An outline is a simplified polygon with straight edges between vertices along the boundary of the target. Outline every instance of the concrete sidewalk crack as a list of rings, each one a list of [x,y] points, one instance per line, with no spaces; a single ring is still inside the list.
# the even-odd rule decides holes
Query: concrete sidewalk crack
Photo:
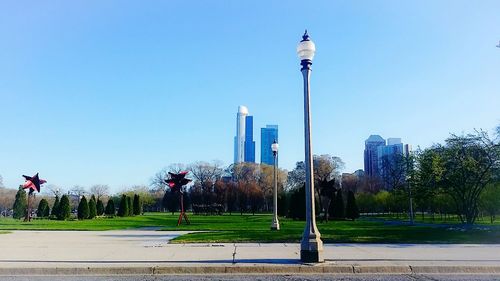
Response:
[[[235,259],[236,255],[237,247],[238,246],[234,245],[234,250],[232,256],[233,256],[232,261],[233,264],[235,264]]]

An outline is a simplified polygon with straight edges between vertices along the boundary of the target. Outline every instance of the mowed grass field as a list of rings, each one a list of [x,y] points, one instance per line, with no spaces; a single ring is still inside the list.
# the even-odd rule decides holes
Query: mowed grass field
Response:
[[[305,221],[295,221],[283,218],[280,219],[281,231],[270,231],[271,214],[241,215],[237,214],[218,216],[189,215],[192,224],[176,226],[178,214],[164,213],[148,213],[142,216],[119,218],[100,218],[80,221],[76,220],[66,221],[44,220],[35,220],[31,222],[26,222],[10,219],[0,219],[0,231],[17,230],[104,230],[130,229],[145,227],[158,227],[165,231],[173,230],[194,231],[202,231],[181,236],[173,240],[173,243],[183,243],[206,242],[218,243],[227,242],[299,242],[304,228]],[[372,221],[360,219],[356,221],[331,221],[327,223],[317,223],[323,241],[327,243],[339,242],[346,243],[500,243],[500,227],[492,227],[478,226],[466,230],[458,227],[416,226],[387,224],[381,221]]]

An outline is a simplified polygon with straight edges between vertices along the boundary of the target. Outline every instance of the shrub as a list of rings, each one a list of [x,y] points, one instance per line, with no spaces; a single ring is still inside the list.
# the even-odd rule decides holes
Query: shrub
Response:
[[[46,199],[41,199],[38,206],[37,211],[37,217],[42,218],[47,218],[49,215],[50,211],[49,209],[49,205]]]
[[[359,218],[359,212],[358,208],[356,204],[356,200],[353,191],[349,191],[348,194],[347,199],[346,214],[346,218],[348,218],[352,220]]]
[[[128,196],[127,197],[127,206],[128,212],[127,216],[133,216],[133,207],[132,198]]]
[[[305,198],[305,185],[303,185],[297,189],[293,191],[290,197],[290,203],[289,210],[288,214],[292,219],[305,220],[306,207]]]
[[[105,210],[104,211],[104,206],[102,201],[99,199],[98,199],[96,204],[96,208],[97,214],[98,216],[102,216],[103,215]]]
[[[136,215],[141,215],[142,211],[142,206],[139,195],[135,194],[134,193],[133,206],[133,214]]]
[[[77,216],[79,220],[81,220],[89,218],[89,206],[85,196],[82,196],[78,208],[78,212]]]
[[[106,206],[105,213],[106,215],[110,216],[114,216],[115,214],[115,208],[114,201],[111,199],[109,199]]]
[[[70,216],[70,204],[69,199],[67,195],[63,195],[58,206],[58,211],[57,218],[60,220],[65,220],[69,218]]]
[[[89,207],[89,219],[92,219],[96,217],[97,213],[96,203],[94,195],[92,195],[88,205]]]
[[[51,215],[56,217],[57,219],[58,215],[60,202],[59,196],[57,195],[56,195],[54,203],[52,209]]]
[[[118,211],[118,216],[123,217],[128,216],[129,212],[128,207],[128,200],[126,195],[122,195],[119,208]]]
[[[19,189],[17,193],[16,192],[15,201],[13,207],[13,218],[16,219],[20,219],[25,217],[27,212],[27,198],[26,193],[22,187],[19,187]]]
[[[344,219],[345,217],[344,208],[344,204],[341,190],[340,190],[338,191],[337,191],[334,199],[333,204],[330,205],[330,217],[334,218],[335,219]]]

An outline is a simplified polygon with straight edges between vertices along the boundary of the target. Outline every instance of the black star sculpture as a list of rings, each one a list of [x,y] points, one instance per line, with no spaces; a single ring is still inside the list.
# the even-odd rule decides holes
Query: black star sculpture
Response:
[[[179,226],[182,222],[183,217],[186,223],[186,224],[190,224],[190,222],[187,215],[184,210],[183,197],[183,192],[182,187],[192,181],[193,180],[187,179],[185,177],[188,172],[184,171],[177,174],[169,172],[170,178],[164,180],[167,185],[171,188],[173,192],[177,192],[179,193],[179,197],[181,209],[177,225]]]

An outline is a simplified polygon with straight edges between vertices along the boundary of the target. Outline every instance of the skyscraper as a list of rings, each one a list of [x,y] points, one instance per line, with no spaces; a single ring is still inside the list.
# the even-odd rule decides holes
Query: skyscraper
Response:
[[[372,177],[380,177],[380,174],[378,162],[379,161],[378,154],[378,148],[386,145],[386,141],[381,136],[377,135],[370,135],[368,139],[365,141],[364,160],[364,164],[365,174]]]
[[[244,162],[250,162],[255,163],[255,142],[253,139],[253,116],[246,116],[245,121],[245,138],[244,147],[245,151],[244,156]]]
[[[248,111],[247,107],[243,106],[239,106],[237,115],[236,124],[236,135],[234,139],[234,163],[249,162],[255,162],[255,143],[253,140],[253,117],[248,115]]]
[[[244,161],[245,145],[245,135],[246,131],[245,128],[246,122],[246,118],[248,115],[248,111],[247,107],[243,106],[239,106],[237,115],[236,124],[236,135],[234,139],[234,163],[240,163]]]
[[[380,135],[371,135],[365,142],[364,160],[365,174],[372,177],[377,177],[381,179],[386,171],[383,171],[385,165],[394,165],[398,162],[396,157],[400,155],[405,157],[411,150],[411,146],[408,144],[404,145],[401,141],[401,138],[388,138],[386,142]]]
[[[271,147],[271,146],[274,141],[278,142],[278,125],[266,125],[266,127],[265,128],[261,128],[261,164],[273,165],[274,163],[273,153]]]

